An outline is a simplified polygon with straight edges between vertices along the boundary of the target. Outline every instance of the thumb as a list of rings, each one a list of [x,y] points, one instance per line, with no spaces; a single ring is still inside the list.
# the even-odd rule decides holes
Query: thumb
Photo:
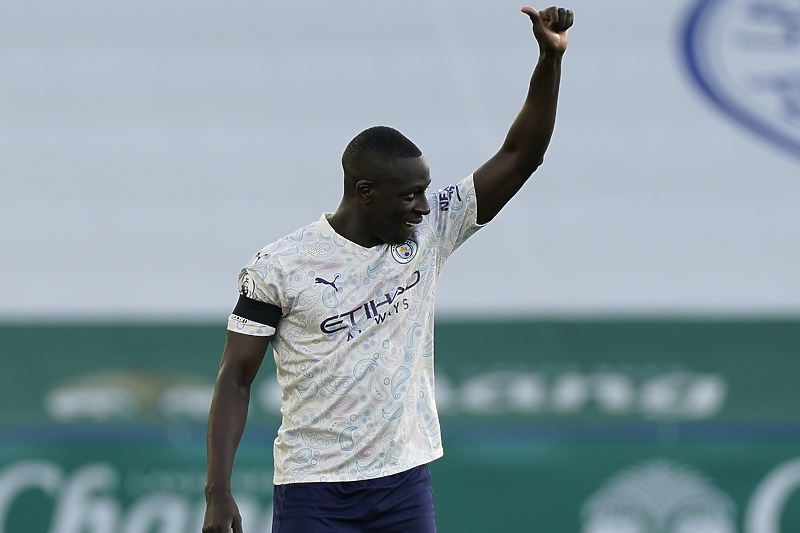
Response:
[[[521,12],[527,14],[533,22],[534,22],[540,18],[539,12],[535,9],[531,7],[523,7],[522,9],[521,7]]]

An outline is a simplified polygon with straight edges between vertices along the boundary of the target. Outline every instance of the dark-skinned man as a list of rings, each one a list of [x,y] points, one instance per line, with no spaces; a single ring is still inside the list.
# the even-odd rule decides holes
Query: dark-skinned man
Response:
[[[450,254],[484,224],[492,220],[542,162],[554,127],[562,58],[573,19],[572,11],[553,7],[539,12],[526,6],[540,53],[525,102],[499,151],[465,180],[429,195],[430,171],[421,151],[398,131],[385,127],[369,128],[354,138],[343,153],[344,195],[336,211],[262,249],[239,274],[240,298],[232,314],[209,418],[205,533],[243,533],[243,525],[229,486],[234,456],[245,426],[251,385],[272,342],[282,394],[282,422],[274,446],[273,533],[428,533],[436,530],[428,464],[442,455],[439,422],[434,399],[433,322],[435,287],[440,270]]]

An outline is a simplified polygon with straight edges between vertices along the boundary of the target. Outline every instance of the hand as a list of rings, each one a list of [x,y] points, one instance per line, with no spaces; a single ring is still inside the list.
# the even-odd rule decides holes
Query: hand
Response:
[[[542,51],[548,51],[564,52],[567,46],[568,36],[567,30],[572,26],[574,18],[573,12],[564,8],[550,7],[539,12],[530,7],[524,7],[520,10],[529,16],[533,25],[533,33]]]
[[[241,517],[237,505],[230,494],[208,497],[205,516],[202,529],[202,533],[236,533],[243,533]]]

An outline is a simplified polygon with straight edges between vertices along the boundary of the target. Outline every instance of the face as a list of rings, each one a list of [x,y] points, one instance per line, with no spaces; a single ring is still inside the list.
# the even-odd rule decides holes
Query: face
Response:
[[[423,156],[416,158],[402,158],[383,168],[380,176],[372,182],[369,192],[369,202],[366,204],[370,235],[378,241],[393,244],[401,244],[409,238],[415,228],[430,211],[425,192],[431,182],[429,168]]]

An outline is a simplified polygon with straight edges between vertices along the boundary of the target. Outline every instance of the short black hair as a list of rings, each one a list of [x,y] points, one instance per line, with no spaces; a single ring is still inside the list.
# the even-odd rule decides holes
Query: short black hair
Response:
[[[399,158],[416,158],[422,155],[421,150],[410,140],[397,130],[386,126],[374,126],[363,131],[350,141],[344,151],[342,158],[342,163],[346,170],[359,163],[386,163]]]

